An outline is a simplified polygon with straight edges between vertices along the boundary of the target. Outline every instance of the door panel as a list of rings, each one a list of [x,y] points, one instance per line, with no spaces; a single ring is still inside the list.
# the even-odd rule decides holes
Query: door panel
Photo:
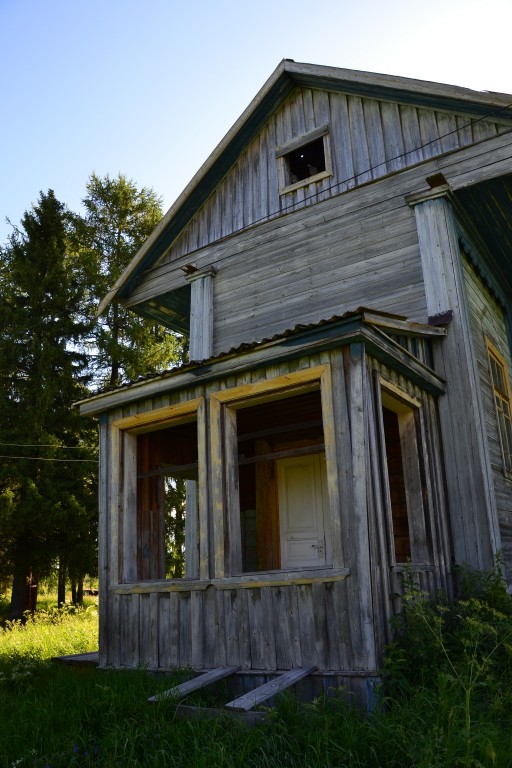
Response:
[[[325,460],[324,454],[315,454],[310,456],[294,457],[277,461],[281,550],[281,568],[321,567],[329,564],[331,557],[326,548],[325,514],[327,498],[326,483]]]

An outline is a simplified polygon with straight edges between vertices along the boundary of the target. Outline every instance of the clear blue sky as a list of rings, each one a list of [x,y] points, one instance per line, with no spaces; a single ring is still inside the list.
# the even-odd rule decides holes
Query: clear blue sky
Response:
[[[93,171],[100,175],[123,173],[140,186],[152,187],[161,197],[166,211],[282,59],[414,77],[484,90],[512,92],[511,36],[512,30],[512,0],[270,0],[63,0],[0,0],[0,244],[4,244],[11,229],[4,219],[17,223],[42,191],[52,188],[60,200],[79,212],[87,180]]]

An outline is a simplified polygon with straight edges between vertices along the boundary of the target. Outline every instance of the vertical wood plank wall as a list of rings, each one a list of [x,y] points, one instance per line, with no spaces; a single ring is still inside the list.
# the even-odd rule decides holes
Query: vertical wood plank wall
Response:
[[[297,88],[276,112],[241,156],[171,250],[167,258],[171,260],[204,247],[215,240],[229,235],[266,218],[318,202],[339,193],[449,151],[495,135],[508,129],[509,125],[459,115],[307,88]],[[326,124],[330,126],[330,143],[333,168],[333,176],[313,185],[279,196],[278,191],[278,173],[275,152],[277,147]]]
[[[299,583],[232,586],[222,578],[222,558],[210,549],[207,563],[202,564],[201,580],[187,584],[185,580],[166,589],[166,582],[123,583],[119,566],[132,549],[121,542],[126,532],[119,485],[123,470],[116,446],[123,443],[115,429],[109,441],[104,433],[103,442],[111,445],[111,469],[102,482],[102,495],[109,505],[108,531],[102,522],[109,543],[102,546],[100,568],[104,579],[101,600],[102,626],[101,666],[130,667],[145,665],[152,669],[179,667],[209,668],[227,663],[240,665],[243,669],[272,671],[313,664],[322,672],[376,673],[383,644],[389,637],[387,623],[393,608],[392,595],[400,587],[399,578],[390,569],[388,538],[379,471],[380,451],[376,426],[375,371],[380,371],[419,399],[425,405],[425,450],[434,466],[431,482],[441,481],[436,452],[437,427],[435,401],[406,380],[365,357],[361,343],[246,372],[121,408],[111,414],[112,421],[202,396],[208,404],[210,395],[223,389],[258,382],[316,366],[331,365],[323,398],[326,417],[334,419],[336,461],[330,461],[339,468],[329,482],[331,497],[339,506],[333,531],[340,538],[333,546],[337,561],[331,580],[326,570],[316,580],[314,571]],[[443,525],[442,492],[432,506],[436,556],[431,568],[417,574],[421,586],[434,589],[447,584],[449,569],[447,535]],[[209,529],[216,531],[222,521],[216,519],[225,509],[207,509]],[[123,572],[130,573],[129,565],[124,562]]]
[[[468,257],[463,254],[464,282],[468,303],[472,334],[476,355],[485,416],[486,430],[490,453],[498,515],[504,563],[509,565],[505,575],[508,582],[512,582],[512,479],[505,476],[503,466],[489,366],[486,339],[489,339],[503,356],[508,367],[509,381],[512,385],[512,364],[509,339],[507,333],[507,320],[503,301],[499,301],[485,281],[476,271]]]

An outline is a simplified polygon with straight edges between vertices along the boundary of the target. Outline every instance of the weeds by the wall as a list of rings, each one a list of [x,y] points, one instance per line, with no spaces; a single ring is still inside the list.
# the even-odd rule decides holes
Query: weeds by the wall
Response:
[[[412,580],[402,600],[402,613],[394,619],[395,639],[388,648],[384,668],[385,689],[389,707],[395,713],[410,710],[410,722],[414,722],[414,712],[420,712],[423,719],[421,733],[428,733],[429,744],[436,745],[436,754],[445,756],[439,765],[482,766],[498,765],[498,752],[506,751],[510,758],[512,743],[508,735],[512,702],[512,598],[507,593],[499,568],[487,573],[476,573],[464,568],[459,573],[459,599],[449,602],[441,595],[435,600],[415,589]],[[498,748],[499,733],[505,735]]]

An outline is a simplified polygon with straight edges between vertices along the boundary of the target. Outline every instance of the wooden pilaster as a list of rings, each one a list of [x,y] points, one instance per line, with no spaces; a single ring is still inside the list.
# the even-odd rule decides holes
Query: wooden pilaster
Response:
[[[500,545],[496,506],[492,486],[492,478],[476,359],[465,293],[459,242],[447,186],[435,188],[424,195],[416,195],[408,198],[409,204],[414,207],[419,240],[428,314],[432,316],[449,312],[454,313],[444,343],[435,346],[435,369],[447,380],[446,394],[438,399],[445,458],[447,488],[456,563],[465,562],[476,568],[485,569],[492,565],[495,553]]]

